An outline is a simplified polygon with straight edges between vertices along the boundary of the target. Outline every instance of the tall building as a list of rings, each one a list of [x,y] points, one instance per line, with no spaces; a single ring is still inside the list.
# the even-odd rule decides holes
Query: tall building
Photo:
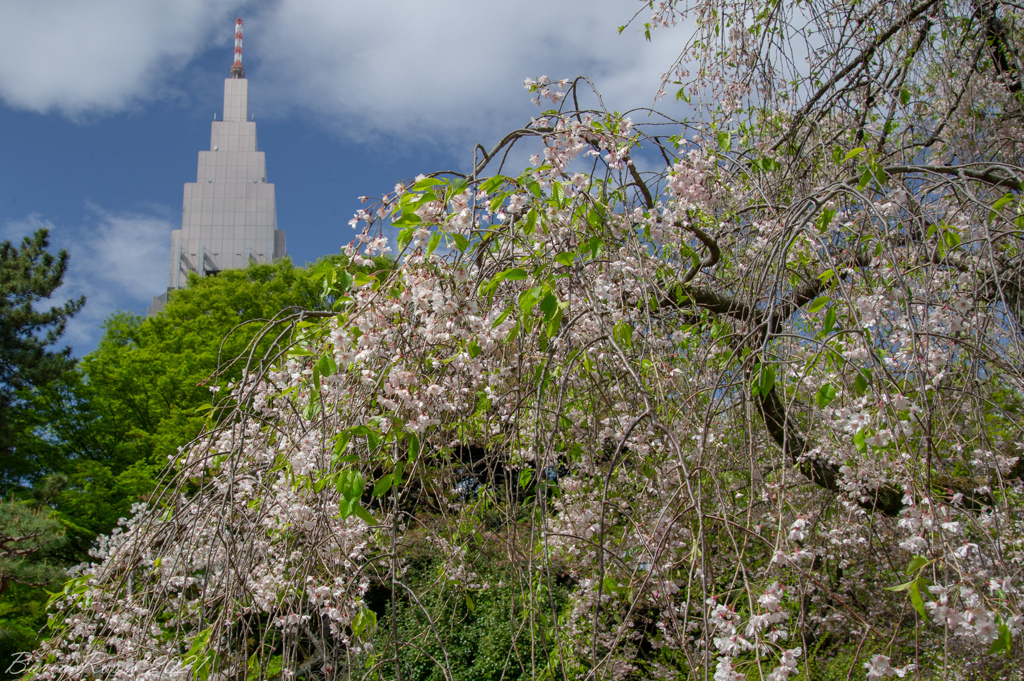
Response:
[[[269,262],[286,256],[285,232],[277,228],[274,184],[267,182],[265,154],[257,150],[256,123],[249,113],[248,84],[241,61],[242,19],[237,19],[235,38],[235,59],[229,78],[225,80],[223,117],[212,122],[210,151],[199,151],[197,180],[185,184],[181,228],[172,232],[168,291],[186,287],[189,271],[208,277],[226,269],[244,268],[251,262]],[[148,310],[150,316],[160,311],[168,298],[166,293],[156,297]]]

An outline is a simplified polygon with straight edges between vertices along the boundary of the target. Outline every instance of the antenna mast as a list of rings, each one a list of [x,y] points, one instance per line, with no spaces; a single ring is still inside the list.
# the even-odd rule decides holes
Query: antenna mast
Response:
[[[235,35],[234,62],[231,71],[231,78],[245,78],[244,68],[242,64],[242,31],[243,19],[237,18],[235,26]]]

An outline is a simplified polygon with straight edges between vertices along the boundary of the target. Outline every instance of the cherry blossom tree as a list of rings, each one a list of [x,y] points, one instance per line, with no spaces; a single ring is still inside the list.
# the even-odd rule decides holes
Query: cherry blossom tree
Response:
[[[690,36],[662,85],[691,106],[686,121],[645,109],[622,114],[605,110],[589,80],[527,79],[527,89],[554,107],[479,154],[472,173],[438,173],[400,184],[355,216],[350,270],[337,269],[322,284],[338,296],[335,311],[291,314],[270,355],[248,358],[245,376],[213,412],[206,434],[182,449],[162,491],[99,547],[97,560],[54,597],[54,635],[38,654],[33,678],[406,678],[403,659],[430,654],[438,678],[452,678],[443,622],[405,577],[413,558],[427,552],[440,568],[430,587],[471,603],[475,592],[513,583],[519,605],[507,615],[529,662],[506,675],[574,679],[671,678],[809,678],[823,659],[843,653],[848,678],[1006,678],[1020,674],[1024,540],[1021,413],[1024,384],[1021,7],[1006,1],[645,2],[629,26],[659,40]],[[353,269],[394,246],[382,234],[395,227],[400,267],[367,275]],[[504,168],[510,147],[533,144],[539,151],[521,174]],[[423,632],[400,636],[397,605],[423,611]],[[554,582],[570,585],[567,601],[552,598]],[[371,592],[390,605],[373,609]]]

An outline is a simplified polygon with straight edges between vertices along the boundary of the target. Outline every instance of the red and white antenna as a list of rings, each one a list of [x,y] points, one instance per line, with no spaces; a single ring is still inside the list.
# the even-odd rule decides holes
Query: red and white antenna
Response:
[[[245,78],[244,68],[242,64],[242,31],[243,19],[237,18],[235,26],[235,35],[234,62],[231,71],[232,78]]]

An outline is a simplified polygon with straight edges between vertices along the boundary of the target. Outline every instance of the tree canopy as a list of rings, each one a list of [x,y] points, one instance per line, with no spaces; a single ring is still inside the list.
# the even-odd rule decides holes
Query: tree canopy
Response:
[[[62,283],[67,268],[68,254],[62,250],[55,256],[48,251],[49,243],[48,229],[41,229],[21,241],[20,249],[7,240],[0,243],[0,462],[0,485],[6,486],[17,482],[21,476],[31,473],[31,467],[25,464],[16,447],[17,441],[12,422],[19,404],[18,391],[43,385],[67,371],[73,364],[68,347],[57,351],[50,349],[63,334],[68,319],[84,305],[84,297],[45,309],[39,309],[38,303],[48,300]]]
[[[499,609],[512,635],[494,678],[608,679],[881,678],[913,672],[924,678],[1006,678],[1019,673],[1024,616],[1018,588],[1024,557],[1021,403],[1024,376],[1022,142],[1020,7],[1007,2],[780,2],[642,2],[648,33],[677,24],[691,31],[663,84],[692,106],[686,121],[646,110],[621,114],[603,109],[588,80],[529,79],[527,89],[556,106],[498,142],[468,174],[440,173],[403,184],[357,217],[349,264],[334,271],[335,309],[288,316],[291,326],[238,378],[201,437],[176,458],[177,476],[102,547],[102,560],[64,588],[52,638],[37,654],[37,678],[455,678],[462,643],[451,617],[474,621],[478,601]],[[381,229],[399,229],[400,268],[367,275],[354,267],[390,247]],[[530,168],[514,173],[501,165],[511,144],[539,146]]]
[[[23,456],[28,462],[22,480],[37,487],[50,478],[49,498],[65,515],[65,519],[92,534],[113,530],[119,518],[128,514],[132,503],[153,490],[155,478],[182,446],[198,435],[207,418],[201,408],[208,407],[217,391],[242,375],[244,364],[228,364],[252,351],[259,357],[263,350],[250,348],[254,336],[270,320],[289,308],[315,309],[321,305],[322,285],[315,278],[315,269],[303,270],[286,261],[270,264],[254,264],[243,270],[228,270],[216,277],[192,278],[187,288],[174,292],[161,314],[151,317],[119,312],[106,319],[103,337],[95,350],[82,358],[75,369],[27,394],[27,406],[18,422]]]
[[[242,374],[242,366],[229,367],[226,362],[245,354],[256,333],[273,317],[292,307],[315,309],[322,305],[322,286],[315,266],[304,270],[284,261],[190,280],[187,288],[173,293],[162,314],[149,318],[120,312],[107,319],[100,346],[58,376],[19,392],[20,406],[7,425],[16,446],[17,475],[9,474],[1,491],[12,498],[0,511],[0,586],[0,678],[11,677],[5,670],[18,654],[35,648],[38,630],[45,626],[47,593],[66,578],[65,569],[88,559],[96,536],[116,530],[119,519],[131,515],[132,505],[151,495],[168,460],[201,431],[214,389],[226,386]],[[3,459],[8,471],[15,470],[10,458]]]

